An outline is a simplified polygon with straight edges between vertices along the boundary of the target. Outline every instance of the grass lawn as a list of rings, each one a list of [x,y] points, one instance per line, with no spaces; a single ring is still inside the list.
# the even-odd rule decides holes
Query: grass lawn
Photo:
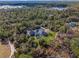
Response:
[[[47,35],[49,36],[42,36],[41,39],[45,41],[45,43],[49,45],[55,38],[56,32],[51,32]]]
[[[3,46],[0,42],[0,58],[8,58],[10,56],[11,50],[10,52],[10,47],[8,45],[4,45],[3,43]]]

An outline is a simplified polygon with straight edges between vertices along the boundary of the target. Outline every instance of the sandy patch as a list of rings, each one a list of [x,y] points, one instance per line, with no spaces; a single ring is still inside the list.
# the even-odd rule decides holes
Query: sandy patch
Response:
[[[8,58],[10,56],[11,52],[10,46],[7,44],[8,45],[2,44],[0,42],[0,58]]]

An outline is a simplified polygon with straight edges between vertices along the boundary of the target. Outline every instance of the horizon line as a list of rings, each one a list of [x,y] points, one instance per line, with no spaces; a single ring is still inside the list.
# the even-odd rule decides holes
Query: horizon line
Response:
[[[72,0],[52,0],[53,1],[62,1],[60,2],[67,1],[75,1],[73,2],[79,1],[79,0],[74,0],[76,1]],[[36,0],[11,0],[12,1],[38,1]],[[39,1],[52,1],[50,0],[38,0]],[[4,1],[11,1],[9,0],[3,0]],[[1,0],[0,1],[3,1]]]

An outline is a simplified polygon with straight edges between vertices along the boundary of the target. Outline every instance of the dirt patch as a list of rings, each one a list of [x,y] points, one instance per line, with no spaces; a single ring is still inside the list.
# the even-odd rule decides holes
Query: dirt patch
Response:
[[[7,45],[3,44],[0,43],[0,58],[8,58],[9,57],[11,53],[10,47],[7,43]]]

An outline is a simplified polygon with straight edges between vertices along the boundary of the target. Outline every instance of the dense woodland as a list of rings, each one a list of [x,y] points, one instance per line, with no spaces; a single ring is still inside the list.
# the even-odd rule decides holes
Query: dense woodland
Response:
[[[38,7],[34,7],[26,8],[17,9],[19,8],[14,9],[10,9],[4,10],[6,9],[2,10],[1,8],[0,13],[0,39],[5,40],[3,41],[7,41],[10,40],[15,46],[17,52],[13,55],[18,58],[19,58],[23,57],[22,58],[26,57],[29,58],[35,57],[33,58],[40,57],[38,58],[42,57],[45,58],[50,57],[54,57],[52,58],[57,57],[79,57],[79,37],[74,37],[70,38],[68,37],[64,37],[63,40],[61,39],[58,39],[62,41],[62,42],[63,43],[59,43],[59,41],[57,41],[55,37],[57,32],[63,33],[67,33],[69,29],[68,28],[65,24],[71,22],[71,21],[75,21],[79,22],[79,8],[78,6],[74,6],[70,8],[69,8],[66,10],[61,11],[57,10],[47,10],[47,7],[43,7],[42,6]],[[37,27],[35,26],[39,26],[50,29],[51,31],[48,36],[44,36],[39,39],[38,39],[33,36],[28,37],[26,33],[26,30],[29,28],[33,29],[31,28]]]

